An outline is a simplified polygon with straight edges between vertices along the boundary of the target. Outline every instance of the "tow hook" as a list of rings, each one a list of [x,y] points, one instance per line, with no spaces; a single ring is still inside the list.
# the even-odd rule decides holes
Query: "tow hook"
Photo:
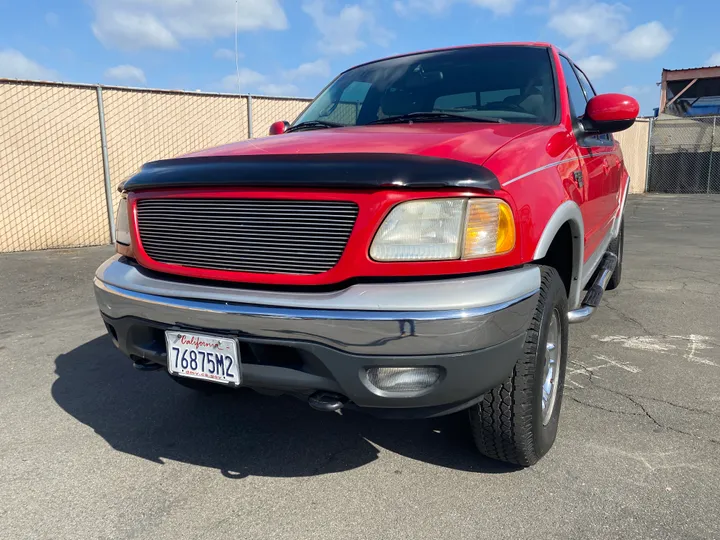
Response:
[[[347,401],[347,397],[335,393],[323,391],[317,391],[308,397],[308,402],[311,407],[316,410],[326,412],[332,412],[341,409]]]

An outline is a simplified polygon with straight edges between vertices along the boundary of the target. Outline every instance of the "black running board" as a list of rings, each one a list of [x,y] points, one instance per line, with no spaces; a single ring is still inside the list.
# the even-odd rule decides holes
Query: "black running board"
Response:
[[[587,321],[594,313],[598,306],[617,265],[618,259],[614,253],[607,252],[603,257],[596,273],[596,277],[592,285],[588,290],[580,308],[568,312],[568,323],[579,323]]]

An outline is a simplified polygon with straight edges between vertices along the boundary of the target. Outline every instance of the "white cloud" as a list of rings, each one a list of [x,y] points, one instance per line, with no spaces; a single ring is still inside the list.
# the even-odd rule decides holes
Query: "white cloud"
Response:
[[[654,21],[638,26],[620,37],[613,47],[615,51],[631,59],[640,60],[655,58],[664,52],[673,40],[671,33],[659,21]]]
[[[159,20],[155,16],[148,13],[139,14],[115,10],[101,11],[92,26],[93,32],[97,39],[107,47],[125,50],[137,50],[146,48],[169,49],[179,48],[179,44],[172,32]]]
[[[246,93],[266,81],[266,77],[262,74],[248,68],[240,68],[239,73],[229,75],[223,78],[220,84],[221,88],[227,91],[242,93]]]
[[[708,59],[708,60],[706,64],[708,66],[713,66],[711,67],[720,66],[720,51],[715,53]]]
[[[633,85],[629,85],[622,88],[620,92],[633,96],[637,96],[650,94],[658,88],[650,85],[645,85],[637,86]]]
[[[393,3],[393,7],[398,14],[402,16],[408,16],[419,12],[423,12],[433,14],[439,14],[447,10],[454,4],[462,2],[474,6],[488,9],[497,15],[506,15],[512,13],[520,0],[404,0],[397,0]]]
[[[239,74],[234,73],[226,76],[214,87],[226,91],[236,93],[258,93],[266,95],[285,96],[297,96],[301,90],[292,82],[312,77],[327,77],[330,73],[330,67],[328,61],[324,59],[319,59],[313,62],[304,63],[293,69],[281,71],[274,78],[248,68],[240,68]]]
[[[222,60],[235,60],[235,53],[233,50],[225,48],[219,48],[214,53],[214,58]],[[238,58],[241,59],[245,57],[245,54],[241,52],[238,52]]]
[[[296,96],[299,92],[299,88],[293,84],[273,83],[267,83],[269,84],[260,85],[258,88],[261,93],[266,95],[277,96]]]
[[[330,66],[327,60],[323,59],[319,59],[313,62],[304,63],[299,66],[298,67],[284,72],[285,77],[292,80],[301,79],[312,77],[327,77],[331,74]]]
[[[313,20],[322,37],[318,45],[319,50],[326,54],[351,54],[367,46],[365,39],[386,47],[394,36],[390,31],[378,24],[373,13],[357,4],[345,5],[337,15],[329,15],[326,11],[326,0],[308,0],[303,5],[303,11],[309,15]]]
[[[52,80],[57,78],[57,73],[53,70],[44,67],[32,60],[28,58],[20,52],[14,49],[5,49],[0,51],[0,77],[18,79],[43,80]]]
[[[126,82],[145,84],[146,82],[146,78],[143,70],[135,66],[129,65],[118,65],[105,71],[105,78]]]
[[[266,95],[287,96],[291,96],[298,95],[300,89],[292,83],[271,82],[270,78],[256,71],[246,68],[241,68],[239,74],[232,74],[224,77],[218,86],[222,90],[235,93],[257,93]]]
[[[233,35],[235,26],[235,0],[92,0],[97,17],[92,25],[93,32],[100,41],[108,47],[126,50],[135,50],[147,48],[169,49],[178,48],[181,41],[188,39],[208,39]],[[287,28],[287,18],[278,0],[238,0],[238,31],[249,31],[261,29],[283,30]]]
[[[47,25],[53,27],[57,27],[59,24],[59,17],[56,13],[52,12],[47,12],[45,15],[45,21]]]
[[[585,2],[572,5],[561,11],[555,12],[548,21],[548,26],[562,35],[574,41],[566,50],[578,55],[586,49],[588,45],[595,43],[613,43],[627,27],[626,13],[630,10],[622,4],[592,3]]]
[[[594,55],[582,59],[576,62],[579,67],[583,70],[590,79],[598,79],[611,72],[617,68],[616,64],[612,59],[599,55]]]

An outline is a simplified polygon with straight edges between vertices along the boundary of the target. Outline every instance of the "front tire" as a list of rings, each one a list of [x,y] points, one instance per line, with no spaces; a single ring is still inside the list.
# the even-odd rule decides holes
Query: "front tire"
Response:
[[[481,453],[488,457],[521,466],[533,466],[552,446],[556,437],[563,393],[568,345],[567,293],[561,277],[554,268],[543,265],[538,303],[527,333],[522,355],[517,361],[512,374],[503,384],[487,393],[481,402],[469,409],[470,424],[476,446]]]

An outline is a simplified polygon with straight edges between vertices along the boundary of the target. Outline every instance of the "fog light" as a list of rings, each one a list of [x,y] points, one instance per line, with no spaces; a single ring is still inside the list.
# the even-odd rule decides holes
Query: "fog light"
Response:
[[[366,369],[369,382],[375,387],[380,390],[388,392],[415,392],[429,388],[439,381],[441,374],[440,368],[432,367],[374,367]]]

